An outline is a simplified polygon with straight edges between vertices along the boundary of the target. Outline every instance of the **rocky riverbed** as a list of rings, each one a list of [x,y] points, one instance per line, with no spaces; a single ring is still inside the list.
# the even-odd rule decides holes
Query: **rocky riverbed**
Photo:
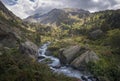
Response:
[[[51,69],[51,71],[52,69],[54,73],[55,72],[59,74],[62,73],[65,75],[68,75],[66,76],[77,78],[83,81],[99,81],[97,80],[94,78],[93,78],[91,74],[84,74],[77,69],[75,69],[70,65],[66,65],[68,64],[63,65],[63,63],[61,61],[62,59],[57,58],[53,56],[51,55],[53,54],[46,54],[48,46],[49,46],[50,42],[48,42],[44,44],[40,47],[38,53],[39,51],[38,59],[39,57],[39,62],[41,62],[47,64]],[[67,57],[66,55],[67,62],[70,62],[74,55],[73,54],[77,53],[80,49],[81,48],[76,46],[74,47],[69,48],[69,50],[63,51],[62,49],[63,53],[65,53],[70,52],[70,55],[71,53],[71,57],[67,58]],[[78,48],[75,50],[71,48],[73,48]],[[75,64],[78,63],[77,61]],[[69,51],[73,51],[71,52]],[[76,62],[76,59],[75,60]]]

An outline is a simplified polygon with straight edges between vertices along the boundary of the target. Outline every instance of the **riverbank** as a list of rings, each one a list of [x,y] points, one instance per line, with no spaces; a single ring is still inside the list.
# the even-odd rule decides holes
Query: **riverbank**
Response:
[[[94,79],[96,78],[93,78],[91,74],[86,74],[88,73],[84,74],[83,75],[82,71],[80,72],[79,70],[75,69],[68,65],[69,66],[63,65],[61,65],[61,63],[59,59],[59,58],[52,56],[52,54],[46,54],[47,49],[50,43],[50,42],[43,44],[39,49],[39,55],[38,59],[39,57],[38,61],[41,63],[47,64],[50,68],[50,69],[54,70],[52,71],[58,74],[63,74],[67,76],[80,79],[81,81],[85,81],[83,80],[86,79],[86,81],[98,81]]]

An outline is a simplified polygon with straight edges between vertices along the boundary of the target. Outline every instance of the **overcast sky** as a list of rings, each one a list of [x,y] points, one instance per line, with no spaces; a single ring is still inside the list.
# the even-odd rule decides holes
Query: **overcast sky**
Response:
[[[54,8],[76,8],[88,10],[91,12],[99,11],[109,9],[120,9],[120,0],[2,0],[2,1],[6,6],[6,7],[19,17],[21,18],[25,18],[31,15],[39,12],[40,13],[45,13],[49,11]]]

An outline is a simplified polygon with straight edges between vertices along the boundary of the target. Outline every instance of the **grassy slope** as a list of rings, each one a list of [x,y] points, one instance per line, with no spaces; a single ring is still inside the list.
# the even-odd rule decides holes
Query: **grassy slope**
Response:
[[[0,81],[76,81],[76,79],[70,78],[67,77],[61,74],[61,75],[56,74],[52,73],[52,71],[47,67],[49,66],[36,62],[27,56],[19,53],[20,52],[16,49],[10,49],[6,51],[3,51],[5,52],[1,55],[0,56]]]

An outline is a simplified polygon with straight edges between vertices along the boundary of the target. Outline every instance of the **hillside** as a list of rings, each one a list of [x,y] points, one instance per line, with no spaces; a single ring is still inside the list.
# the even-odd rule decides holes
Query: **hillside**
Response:
[[[11,12],[3,5],[1,1],[0,2],[0,81],[68,81],[66,80],[72,81],[76,81],[76,79],[65,77],[67,76],[55,74],[51,72],[51,71],[47,65],[43,64],[37,62],[38,50],[38,48],[36,44],[35,43],[39,44],[41,43],[37,40],[40,40],[39,37],[36,32],[30,29],[30,25],[23,23],[22,20],[17,17]]]

